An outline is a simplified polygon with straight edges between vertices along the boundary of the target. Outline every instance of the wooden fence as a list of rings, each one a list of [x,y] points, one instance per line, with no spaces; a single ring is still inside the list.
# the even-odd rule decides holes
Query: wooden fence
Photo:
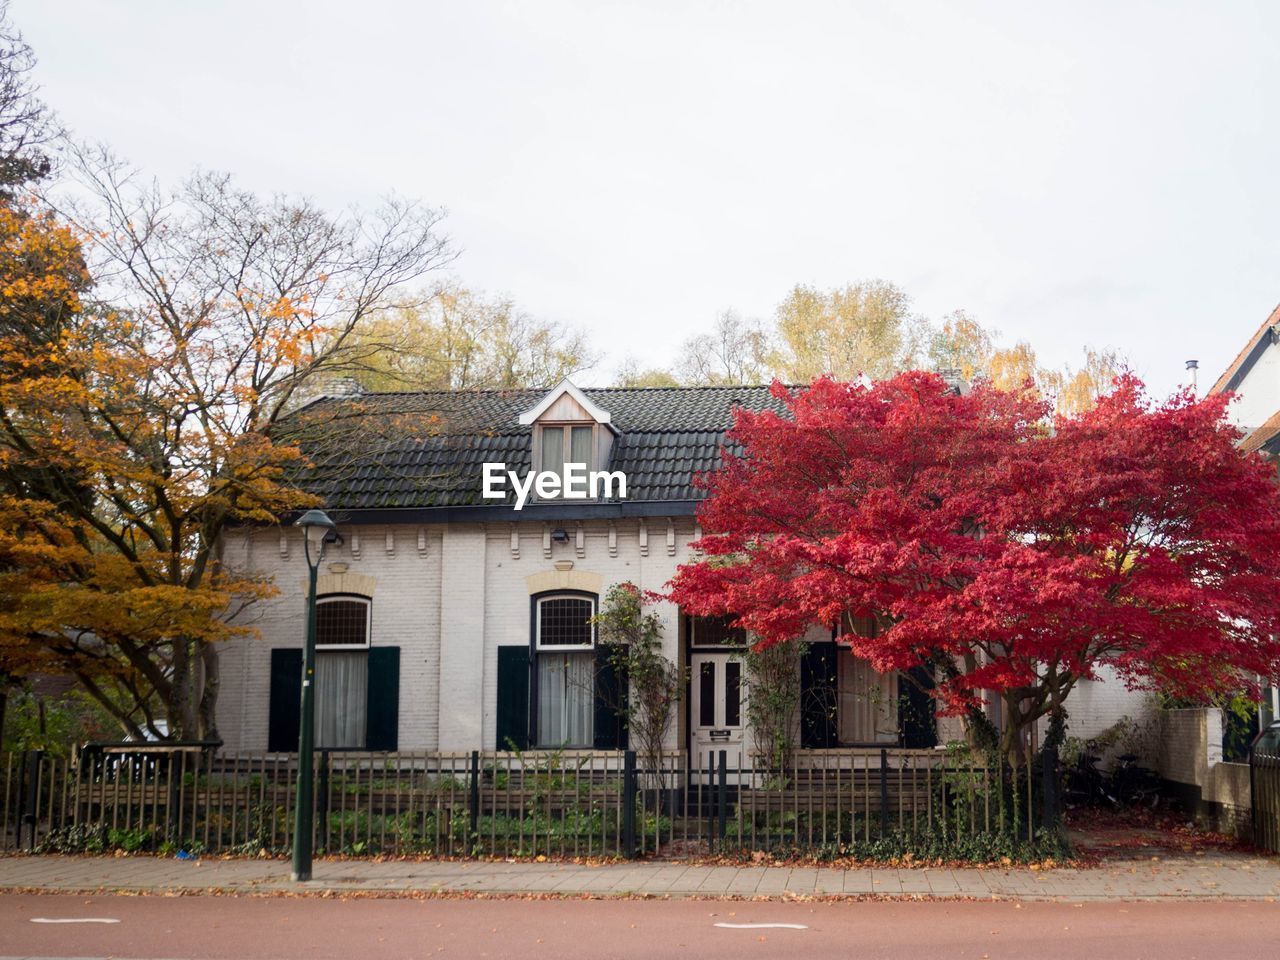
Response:
[[[965,756],[931,750],[844,749],[796,751],[786,769],[766,769],[755,759],[725,750],[694,757],[679,751],[646,763],[631,751],[427,752],[321,752],[315,760],[315,850],[346,855],[548,856],[614,857],[687,854],[717,850],[797,850],[836,853],[892,836],[925,835],[945,840],[989,834],[1033,841],[1037,828],[1031,771],[996,768]],[[0,850],[97,851],[116,849],[198,853],[285,853],[292,842],[297,755],[218,752],[208,748],[150,745],[85,750],[75,762],[29,753],[0,757]]]

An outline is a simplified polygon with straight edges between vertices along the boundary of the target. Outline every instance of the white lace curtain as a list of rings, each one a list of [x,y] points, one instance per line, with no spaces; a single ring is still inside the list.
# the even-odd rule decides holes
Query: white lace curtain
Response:
[[[316,716],[316,744],[318,748],[333,748],[364,749],[366,745],[368,655],[367,651],[318,651],[316,658],[315,698]]]
[[[838,652],[839,662],[839,735],[841,743],[896,743],[898,736],[897,697],[897,672],[879,674],[866,660],[856,657],[846,649]]]
[[[558,746],[591,747],[593,743],[595,653],[558,653],[545,651],[538,654],[538,722],[537,741],[539,746]]]

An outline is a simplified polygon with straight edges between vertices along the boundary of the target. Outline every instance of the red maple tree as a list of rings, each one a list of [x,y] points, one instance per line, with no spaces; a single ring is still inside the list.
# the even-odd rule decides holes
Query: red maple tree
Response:
[[[962,396],[933,374],[912,372],[869,385],[819,379],[803,390],[773,387],[789,413],[739,411],[729,438],[742,452],[726,453],[721,468],[702,479],[710,494],[700,510],[702,560],[681,566],[670,585],[672,599],[691,613],[731,615],[765,645],[793,640],[814,623],[842,627],[842,640],[880,671],[928,667],[942,711],[967,715],[973,731],[993,733],[981,710],[984,692],[1004,701],[1000,749],[1017,758],[1030,725],[1047,714],[1065,722],[1072,687],[1110,667],[1126,684],[1197,696],[1254,687],[1280,673],[1280,494],[1273,467],[1234,448],[1239,434],[1223,417],[1227,398],[1180,395],[1152,402],[1137,379],[1124,375],[1092,411],[1055,419],[1040,401],[981,385]],[[879,626],[871,637],[847,629],[854,618],[871,616]]]

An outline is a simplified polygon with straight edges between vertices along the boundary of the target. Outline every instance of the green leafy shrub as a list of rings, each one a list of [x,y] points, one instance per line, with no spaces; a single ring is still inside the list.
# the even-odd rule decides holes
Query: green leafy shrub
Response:
[[[35,848],[35,853],[46,854],[52,853],[71,854],[82,853],[97,854],[119,850],[131,853],[153,848],[156,833],[150,828],[113,828],[100,824],[82,823],[58,827],[47,833]]]

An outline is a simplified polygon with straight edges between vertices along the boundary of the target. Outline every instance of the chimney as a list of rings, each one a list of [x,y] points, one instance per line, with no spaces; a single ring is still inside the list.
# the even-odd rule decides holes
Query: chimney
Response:
[[[1198,394],[1198,360],[1193,359],[1185,362],[1186,369],[1189,373],[1190,377],[1190,383],[1193,394]]]

